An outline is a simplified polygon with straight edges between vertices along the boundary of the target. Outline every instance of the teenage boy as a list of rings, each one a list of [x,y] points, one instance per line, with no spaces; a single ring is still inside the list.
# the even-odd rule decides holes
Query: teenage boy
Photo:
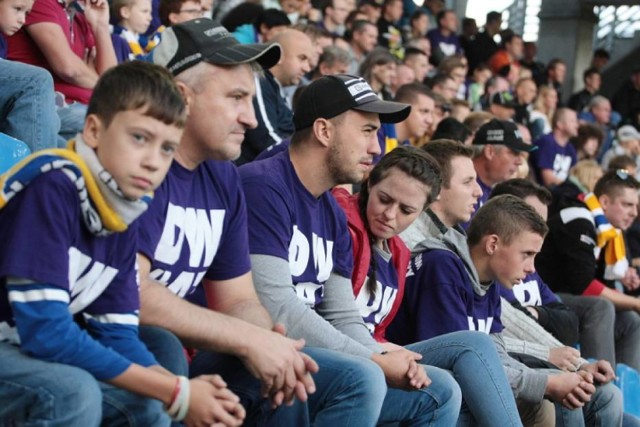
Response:
[[[394,342],[405,344],[460,330],[477,330],[491,335],[495,342],[517,399],[531,408],[540,404],[545,396],[570,409],[586,406],[585,420],[597,411],[606,410],[614,419],[621,417],[621,408],[616,407],[619,397],[611,387],[599,388],[595,396],[592,375],[586,372],[579,374],[556,374],[531,370],[506,354],[500,319],[501,307],[499,293],[494,281],[509,285],[517,283],[533,270],[533,258],[539,250],[547,230],[543,220],[527,204],[508,195],[506,202],[493,203],[494,208],[488,210],[491,221],[482,216],[483,232],[469,229],[469,246],[459,225],[468,219],[473,211],[473,206],[480,193],[469,149],[453,141],[431,141],[424,149],[440,163],[443,177],[443,183],[439,199],[431,205],[403,235],[414,254],[408,276],[403,303],[388,331],[388,337]],[[582,421],[582,412],[561,408],[557,404],[557,416]]]
[[[373,372],[371,386],[385,394],[384,378],[390,386],[382,405],[382,410],[369,419],[370,425],[387,422],[410,421],[416,424],[439,421],[444,425],[455,425],[459,410],[459,388],[449,375],[436,368],[428,367],[432,383],[427,387],[429,380],[417,362],[422,356],[407,350],[384,352],[371,336],[356,307],[351,286],[352,258],[351,243],[344,214],[329,191],[334,185],[360,182],[371,169],[374,156],[381,154],[376,134],[381,122],[396,123],[408,117],[410,106],[403,104],[380,101],[364,78],[348,75],[334,75],[316,80],[302,92],[294,117],[295,131],[289,149],[268,159],[241,167],[240,172],[247,201],[251,260],[256,288],[262,301],[275,319],[284,323],[291,336],[305,339],[308,344],[334,350],[336,361],[355,363]],[[413,394],[404,390],[420,390]]]
[[[151,64],[133,63],[109,70],[97,84],[89,105],[85,126],[67,150],[47,150],[34,155],[2,177],[0,228],[4,237],[0,243],[0,351],[3,367],[0,374],[0,424],[29,424],[47,421],[52,424],[73,426],[132,423],[139,425],[169,426],[170,418],[163,412],[163,405],[175,420],[195,423],[241,425],[244,411],[219,377],[203,377],[190,381],[163,370],[138,338],[138,280],[135,259],[138,223],[133,221],[146,210],[153,191],[163,180],[179,143],[186,114],[184,102],[169,73]]]

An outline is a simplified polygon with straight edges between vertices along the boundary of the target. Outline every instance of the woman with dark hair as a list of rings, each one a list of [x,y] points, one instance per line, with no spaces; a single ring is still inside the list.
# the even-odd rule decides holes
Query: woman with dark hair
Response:
[[[395,76],[397,60],[389,51],[383,48],[376,48],[366,56],[359,69],[359,75],[365,79],[370,85],[373,91],[383,100],[392,100],[393,98],[389,90],[392,80]]]
[[[334,189],[334,195],[346,213],[353,244],[353,263],[352,284],[357,305],[368,329],[386,351],[399,350],[398,346],[385,340],[385,330],[397,312],[404,293],[405,278],[411,252],[397,235],[407,228],[438,195],[440,188],[440,168],[433,158],[421,150],[408,146],[401,146],[384,156],[371,172],[358,195],[350,195],[343,189]],[[465,403],[457,425],[520,425],[519,416],[511,390],[493,342],[488,335],[478,332],[463,331],[445,335],[407,346],[407,348],[422,355],[421,363],[452,371],[454,377],[460,385]]]

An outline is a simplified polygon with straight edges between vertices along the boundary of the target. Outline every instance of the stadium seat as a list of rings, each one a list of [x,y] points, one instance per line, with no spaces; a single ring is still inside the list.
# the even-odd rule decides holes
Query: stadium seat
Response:
[[[0,173],[3,173],[16,163],[30,154],[30,149],[25,143],[0,132]]]
[[[625,412],[640,417],[640,374],[632,368],[624,364],[618,363],[616,371],[617,377],[616,384],[621,390],[623,395],[624,409]]]

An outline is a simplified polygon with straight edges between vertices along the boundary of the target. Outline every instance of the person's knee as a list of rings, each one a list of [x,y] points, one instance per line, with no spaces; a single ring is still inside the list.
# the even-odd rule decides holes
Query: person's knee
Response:
[[[140,338],[145,344],[149,350],[155,357],[159,364],[176,375],[187,376],[189,370],[182,343],[175,335],[165,329],[152,326],[140,326],[139,333]]]
[[[345,382],[363,393],[369,395],[367,398],[382,404],[387,391],[387,387],[385,377],[383,372],[377,364],[370,360],[362,359],[355,363],[350,364],[345,371],[344,375]]]
[[[615,305],[609,300],[602,298],[596,297],[594,298],[590,298],[588,315],[595,320],[599,322],[607,321],[607,319],[611,319],[612,325],[616,315]]]
[[[438,391],[437,396],[432,396],[439,401],[438,402],[439,407],[447,407],[456,412],[459,412],[462,402],[462,392],[460,387],[452,375],[445,370],[432,366],[424,366],[429,377],[432,383],[427,389],[431,387],[432,391],[437,388]]]

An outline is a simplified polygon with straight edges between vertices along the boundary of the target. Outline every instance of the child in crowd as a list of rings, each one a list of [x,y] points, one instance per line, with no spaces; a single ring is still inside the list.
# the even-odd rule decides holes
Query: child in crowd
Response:
[[[151,13],[152,9],[151,0],[113,0],[111,7],[111,12],[117,22],[113,29],[114,33],[118,35],[126,41],[129,47],[129,60],[145,60],[150,51],[159,43],[159,33],[146,37],[141,35],[145,34],[151,23],[152,17]]]
[[[0,372],[0,424],[30,425],[37,420],[46,420],[53,425],[80,426],[134,424],[139,425],[168,426],[172,418],[190,425],[211,424],[223,421],[228,425],[241,425],[244,410],[219,376],[204,376],[191,380],[173,375],[162,368],[138,338],[139,293],[136,262],[137,240],[136,218],[146,210],[154,190],[164,179],[182,135],[186,112],[183,100],[169,73],[157,66],[135,61],[107,71],[95,87],[83,129],[65,150],[46,150],[25,159],[0,179],[0,326],[0,356],[3,368]]]
[[[53,80],[50,74],[41,68],[13,61],[5,60],[7,49],[5,37],[13,36],[24,25],[27,15],[33,6],[34,0],[0,0],[0,133],[4,133],[22,141],[27,144],[32,152],[45,148],[55,147],[57,142],[57,134],[60,128],[60,121],[56,113],[54,99]]]
[[[359,195],[350,196],[343,188],[336,188],[333,192],[346,214],[353,245],[354,266],[352,276],[352,284],[358,308],[368,329],[385,350],[392,351],[401,348],[385,339],[385,327],[392,321],[403,297],[405,277],[410,257],[410,251],[398,237],[438,195],[440,188],[440,168],[433,158],[421,150],[402,145],[384,156],[371,172]],[[463,397],[473,419],[468,419],[464,410],[457,424],[499,425],[520,425],[519,418],[515,402],[511,397],[509,384],[492,341],[487,335],[475,332],[463,331],[408,345],[408,349],[423,355],[422,363],[435,366],[452,371],[461,388]],[[453,352],[445,343],[454,341],[457,348]]]

